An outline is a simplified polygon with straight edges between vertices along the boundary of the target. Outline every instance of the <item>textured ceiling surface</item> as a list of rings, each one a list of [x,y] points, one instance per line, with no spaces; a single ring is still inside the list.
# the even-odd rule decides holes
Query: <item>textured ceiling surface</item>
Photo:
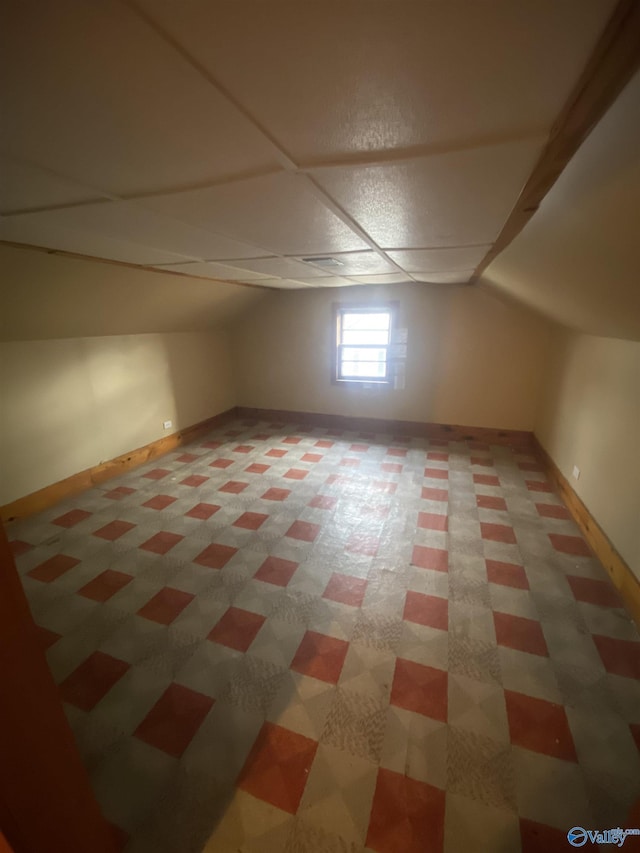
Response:
[[[394,0],[325,0],[321,3],[189,0],[55,0],[4,0],[0,47],[2,132],[0,143],[0,240],[50,248],[208,278],[285,288],[328,287],[409,281],[445,283],[466,282],[497,237],[548,138],[551,127],[573,89],[614,6],[613,0]],[[333,257],[332,267],[304,259]]]

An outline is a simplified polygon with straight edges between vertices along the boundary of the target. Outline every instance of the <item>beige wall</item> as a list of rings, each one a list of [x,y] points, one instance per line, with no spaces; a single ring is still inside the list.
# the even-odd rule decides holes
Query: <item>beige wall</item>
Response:
[[[640,343],[570,333],[559,330],[553,337],[547,385],[535,431],[540,441],[625,560],[640,579],[640,455],[638,451],[640,432]],[[574,464],[581,470],[577,481],[571,476]]]
[[[505,303],[478,288],[408,284],[395,286],[278,292],[241,316],[232,327],[234,362],[239,405],[314,412],[528,430],[532,429],[543,373],[549,325],[531,313]],[[408,352],[405,390],[351,389],[330,384],[331,310],[333,301],[360,301],[397,299],[400,304],[399,326],[408,328]]]
[[[0,505],[232,407],[235,403],[227,335],[222,332],[192,332],[0,343]],[[164,432],[163,420],[173,420],[173,429]]]

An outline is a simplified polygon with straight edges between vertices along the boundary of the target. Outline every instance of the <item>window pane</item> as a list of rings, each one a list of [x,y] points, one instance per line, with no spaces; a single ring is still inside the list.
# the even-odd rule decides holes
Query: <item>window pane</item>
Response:
[[[346,362],[342,361],[342,378],[382,379],[386,378],[386,362]]]
[[[387,352],[386,348],[367,348],[345,347],[342,350],[342,362],[353,362],[366,361],[373,362],[386,361]]]
[[[344,312],[342,316],[342,326],[344,330],[388,330],[390,325],[390,313],[348,313]]]
[[[379,344],[388,344],[389,333],[388,330],[369,331],[355,330],[343,330],[341,344],[353,345],[364,344],[372,345]]]

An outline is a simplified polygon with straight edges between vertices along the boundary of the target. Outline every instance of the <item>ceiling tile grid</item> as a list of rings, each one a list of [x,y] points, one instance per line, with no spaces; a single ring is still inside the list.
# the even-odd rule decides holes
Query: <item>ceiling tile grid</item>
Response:
[[[72,0],[43,5],[36,0],[7,0],[0,55],[0,106],[3,116],[0,167],[0,239],[140,265],[160,266],[181,274],[281,288],[332,287],[406,282],[457,283],[468,281],[499,233],[544,146],[555,119],[575,85],[614,6],[614,0],[494,0],[489,4],[400,0],[392,4],[347,0],[310,4],[236,2],[216,5],[204,0],[106,0],[96,5]]]

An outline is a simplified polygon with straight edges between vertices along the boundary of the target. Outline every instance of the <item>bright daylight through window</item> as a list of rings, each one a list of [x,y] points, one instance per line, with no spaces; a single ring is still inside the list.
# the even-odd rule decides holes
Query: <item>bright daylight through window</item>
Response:
[[[389,348],[391,341],[393,322],[393,310],[391,306],[382,306],[378,305],[364,308],[356,307],[336,306],[335,313],[335,382],[360,382],[387,383],[391,382],[389,359]]]

